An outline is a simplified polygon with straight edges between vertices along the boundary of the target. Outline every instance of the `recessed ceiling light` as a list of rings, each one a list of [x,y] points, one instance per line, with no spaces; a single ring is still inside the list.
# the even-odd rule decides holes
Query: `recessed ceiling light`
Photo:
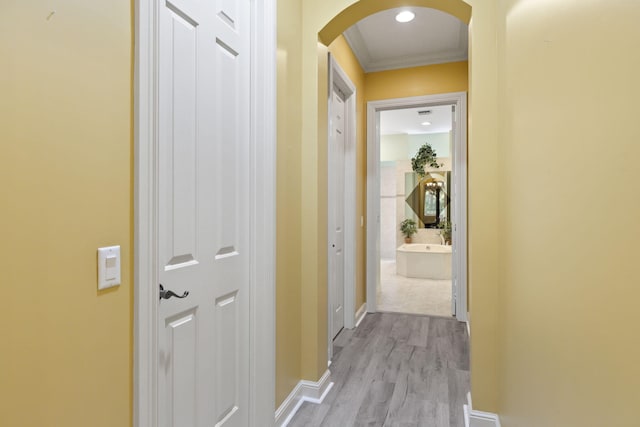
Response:
[[[420,123],[424,126],[428,126],[431,125],[431,122],[425,121],[427,122],[424,122]]]
[[[403,11],[399,13],[398,13],[395,18],[398,22],[402,23],[406,23],[411,21],[415,18],[415,14],[413,12],[409,11]]]

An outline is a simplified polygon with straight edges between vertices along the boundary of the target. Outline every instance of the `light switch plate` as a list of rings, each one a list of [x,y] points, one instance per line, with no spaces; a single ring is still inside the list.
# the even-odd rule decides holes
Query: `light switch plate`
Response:
[[[121,281],[120,260],[120,246],[102,247],[98,249],[98,289],[106,289],[115,286],[120,285]]]

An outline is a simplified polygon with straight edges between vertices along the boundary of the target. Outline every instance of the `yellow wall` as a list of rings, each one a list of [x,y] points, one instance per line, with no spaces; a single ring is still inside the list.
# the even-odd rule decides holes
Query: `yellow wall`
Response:
[[[356,234],[356,295],[354,313],[365,303],[366,295],[366,229],[363,224],[366,216],[366,117],[365,88],[365,74],[357,59],[343,36],[339,36],[334,42],[329,45],[329,50],[356,88],[356,212],[354,220],[357,225]]]
[[[468,88],[468,61],[448,63],[377,72],[367,73],[365,82],[366,86],[366,102],[377,100],[457,92],[466,92]]]
[[[637,408],[640,403],[640,341],[637,304],[640,299],[638,268],[640,233],[640,182],[638,178],[640,151],[640,123],[637,118],[640,89],[640,57],[638,53],[640,3],[635,1],[588,0],[579,2],[559,2],[551,0],[502,1],[498,40],[500,48],[501,162],[500,192],[503,202],[501,242],[500,319],[500,412],[504,426],[532,427],[545,426],[638,426]]]
[[[28,1],[3,1],[0,16],[0,56],[3,65],[0,74],[0,183],[0,257],[2,308],[0,366],[0,423],[4,426],[39,427],[130,426],[132,401],[131,358],[132,283],[131,279],[132,149],[132,6],[130,1],[89,2],[32,0]],[[97,247],[118,244],[122,247],[122,286],[109,291],[97,292],[96,255]]]
[[[634,303],[640,298],[634,265],[638,253],[640,205],[636,160],[640,155],[640,126],[635,118],[635,100],[640,94],[640,61],[635,53],[640,4],[631,1],[467,0],[474,7],[471,27],[469,147],[470,277],[473,399],[476,409],[500,412],[505,426],[633,425],[640,386],[640,344],[632,326],[637,323]],[[51,16],[51,2],[36,0],[28,2],[9,1],[0,14],[2,72],[0,76],[0,179],[4,183],[0,205],[0,254],[4,302],[0,359],[0,411],[2,425],[125,426],[131,424],[131,329],[132,67],[131,2],[55,2],[55,14]],[[278,264],[278,404],[299,378],[316,379],[326,370],[326,149],[326,105],[318,102],[326,91],[326,48],[317,43],[319,30],[330,43],[335,26],[324,26],[346,7],[355,15],[381,7],[380,0],[282,0],[279,7]],[[96,247],[121,244],[123,284],[115,290],[96,292]],[[413,0],[417,4],[463,8],[451,0]],[[609,180],[595,180],[585,187],[585,178],[605,168]],[[539,215],[540,206],[558,206],[553,215]],[[607,210],[594,209],[594,203],[602,203],[606,195]],[[406,3],[401,0],[389,0],[384,8]],[[350,18],[347,10],[338,21]]]
[[[497,98],[498,88],[498,66],[496,36],[496,1],[467,0],[474,10],[470,26],[469,77],[468,177],[468,223],[469,227],[468,244],[469,297],[471,339],[471,386],[474,409],[498,412],[498,367],[499,363],[498,342],[498,307],[501,302],[498,294],[499,258],[498,254],[499,240],[501,233],[499,215],[501,208],[498,189],[499,181],[498,126],[500,109]]]
[[[296,0],[279,0],[277,12],[278,29],[277,34],[277,191],[276,302],[276,406],[279,406],[301,378],[301,261],[300,254],[301,212],[300,199],[301,193],[300,166],[301,144],[301,116],[299,106],[301,94],[301,47],[299,39],[302,24],[300,19],[301,9],[300,2]]]

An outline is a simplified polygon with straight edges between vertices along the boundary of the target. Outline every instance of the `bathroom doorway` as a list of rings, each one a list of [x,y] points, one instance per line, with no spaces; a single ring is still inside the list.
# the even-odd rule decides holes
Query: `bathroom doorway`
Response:
[[[368,159],[369,177],[367,188],[369,218],[379,218],[367,227],[367,292],[368,310],[451,316],[463,321],[467,320],[466,217],[466,92],[368,102]],[[428,161],[423,170],[414,171],[412,159],[433,151],[436,155],[433,162]],[[410,221],[417,229],[411,234],[411,242],[405,243],[400,226],[403,221]]]
[[[376,294],[378,311],[447,316],[452,316],[451,253],[450,238],[447,227],[451,220],[452,124],[452,105],[435,106],[388,110],[380,111],[380,284]],[[435,156],[436,162],[419,167],[421,174],[416,173],[412,167],[412,158],[419,159],[419,152],[425,156]]]

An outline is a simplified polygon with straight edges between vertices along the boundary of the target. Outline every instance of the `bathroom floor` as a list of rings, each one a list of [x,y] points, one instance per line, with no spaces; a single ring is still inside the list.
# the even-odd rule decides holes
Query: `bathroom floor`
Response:
[[[434,280],[410,278],[396,275],[396,260],[381,260],[381,288],[377,295],[377,311],[420,314],[451,317],[451,280]]]

